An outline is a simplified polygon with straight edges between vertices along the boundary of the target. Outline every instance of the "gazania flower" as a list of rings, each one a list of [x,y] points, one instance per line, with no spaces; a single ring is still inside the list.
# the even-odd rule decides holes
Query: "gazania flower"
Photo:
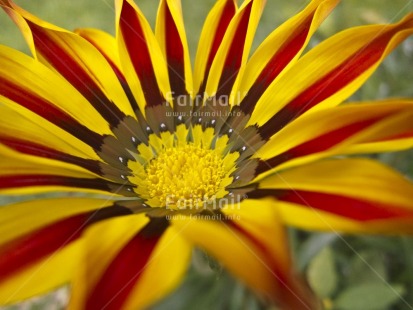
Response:
[[[70,309],[142,309],[162,298],[179,284],[188,266],[193,246],[202,248],[264,299],[286,309],[318,309],[319,302],[294,272],[283,227],[289,225],[307,229],[352,232],[411,232],[413,220],[413,185],[401,175],[373,160],[336,156],[407,149],[413,145],[413,102],[399,99],[338,105],[355,92],[394,48],[413,31],[413,16],[409,15],[396,24],[359,27],[338,33],[302,56],[310,37],[339,0],[314,0],[302,11],[272,32],[249,58],[252,41],[264,4],[263,0],[245,1],[239,8],[233,0],[218,0],[206,19],[192,71],[179,0],[160,0],[155,33],[132,0],[116,0],[116,37],[95,29],[79,29],[74,34],[38,19],[9,0],[0,0],[3,8],[21,29],[33,53],[33,58],[5,46],[0,46],[0,192],[9,195],[28,195],[66,191],[100,195],[71,196],[62,198],[39,198],[4,206],[0,210],[0,301],[10,303],[48,291],[66,283],[71,285]]]

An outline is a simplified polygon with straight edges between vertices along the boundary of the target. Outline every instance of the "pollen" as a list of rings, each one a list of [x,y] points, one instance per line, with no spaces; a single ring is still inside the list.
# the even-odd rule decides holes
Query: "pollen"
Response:
[[[174,209],[178,209],[197,208],[211,200],[216,198],[217,194],[222,190],[222,183],[226,176],[225,165],[219,154],[213,150],[201,148],[192,144],[179,147],[166,148],[148,163],[145,169],[146,171],[146,194],[148,202],[152,206],[165,206]]]

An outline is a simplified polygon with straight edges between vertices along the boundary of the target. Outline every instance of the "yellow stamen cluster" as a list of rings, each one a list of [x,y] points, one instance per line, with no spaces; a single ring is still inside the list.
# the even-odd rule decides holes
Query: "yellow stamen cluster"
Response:
[[[181,208],[196,207],[211,199],[213,199],[222,186],[222,181],[225,177],[226,173],[224,165],[222,160],[218,154],[212,150],[200,148],[192,144],[190,144],[180,147],[167,148],[160,152],[157,157],[151,160],[146,167],[146,189],[149,203],[156,204],[174,208]]]

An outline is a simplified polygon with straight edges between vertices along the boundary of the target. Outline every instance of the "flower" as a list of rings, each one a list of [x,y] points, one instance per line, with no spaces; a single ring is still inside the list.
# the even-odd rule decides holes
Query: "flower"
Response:
[[[290,225],[307,229],[358,232],[412,233],[413,216],[413,184],[398,173],[373,160],[337,156],[408,149],[413,146],[413,101],[397,99],[339,105],[358,89],[390,52],[413,31],[413,16],[409,15],[396,24],[358,27],[340,32],[301,56],[312,34],[339,0],[314,0],[299,13],[272,32],[249,58],[252,41],[264,4],[263,0],[247,0],[238,8],[234,0],[219,0],[208,15],[201,35],[193,74],[179,0],[160,0],[155,33],[132,0],[116,0],[116,38],[97,29],[79,29],[74,34],[38,19],[9,0],[0,0],[0,4],[20,28],[33,53],[33,58],[5,46],[0,46],[0,110],[3,117],[0,127],[0,193],[10,195],[28,195],[66,191],[107,196],[39,198],[4,206],[0,209],[0,302],[8,303],[42,293],[65,283],[71,283],[70,309],[138,309],[147,307],[175,288],[186,272],[193,245],[203,248],[263,298],[288,309],[317,309],[320,304],[293,269],[283,226]]]

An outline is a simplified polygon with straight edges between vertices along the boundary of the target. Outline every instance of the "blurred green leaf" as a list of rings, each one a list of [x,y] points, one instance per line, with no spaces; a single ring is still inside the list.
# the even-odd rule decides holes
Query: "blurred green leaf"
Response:
[[[298,253],[297,264],[299,270],[303,270],[314,257],[326,246],[330,244],[337,239],[338,235],[331,233],[326,233],[322,234],[315,234],[310,236],[300,247]]]
[[[385,280],[387,279],[387,273],[384,259],[383,255],[379,251],[373,250],[365,250],[367,251],[358,252],[352,259],[350,265],[350,273],[347,279],[348,283],[353,284]]]
[[[377,310],[386,309],[401,298],[405,291],[403,286],[394,284],[389,284],[384,282],[378,283],[371,282],[353,286],[342,292],[335,301],[334,305],[334,309],[341,310]]]
[[[308,268],[307,273],[308,280],[310,285],[313,289],[320,297],[325,298],[330,296],[336,291],[337,285],[338,280],[334,258],[334,253],[330,247],[326,247],[320,251],[318,255],[311,261]]]

